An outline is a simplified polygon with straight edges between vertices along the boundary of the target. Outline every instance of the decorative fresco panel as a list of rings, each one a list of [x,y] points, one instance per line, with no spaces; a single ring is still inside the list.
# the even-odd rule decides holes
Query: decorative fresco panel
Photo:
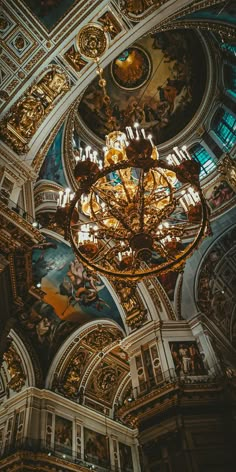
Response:
[[[178,30],[150,35],[144,38],[138,43],[123,51],[104,72],[107,83],[107,90],[110,97],[113,114],[113,119],[108,122],[103,101],[103,92],[98,87],[96,78],[86,90],[83,98],[79,106],[78,111],[86,125],[97,135],[103,139],[113,128],[123,130],[126,126],[139,122],[146,132],[152,134],[157,145],[168,140],[181,131],[189,122],[199,107],[204,91],[206,80],[206,67],[204,53],[200,41],[193,32]]]
[[[40,171],[38,180],[44,179],[48,180],[53,181],[59,184],[63,187],[67,187],[63,166],[62,159],[62,152],[63,144],[62,140],[63,136],[63,126],[62,126],[52,144],[49,149]]]
[[[174,296],[175,288],[177,280],[179,273],[174,271],[171,271],[167,273],[159,276],[158,279],[162,285],[166,292],[170,300],[172,301],[174,300]]]
[[[64,243],[47,237],[47,245],[42,250],[40,246],[33,251],[33,273],[35,284],[41,283],[41,289],[44,293],[44,303],[47,304],[60,320],[67,321],[72,321],[79,325],[92,320],[102,318],[109,318],[114,320],[120,324],[122,324],[118,310],[109,292],[98,275],[92,273],[84,268],[80,262],[76,259],[71,248]]]
[[[236,279],[236,227],[234,226],[213,244],[202,263],[197,283],[197,302],[199,309],[209,317],[228,338],[236,347],[236,311],[235,307],[236,303],[235,295]]]
[[[109,454],[109,445],[108,440],[106,436],[91,430],[84,428],[84,449],[85,461],[92,462],[100,466],[105,467],[109,466],[110,461]]]
[[[55,450],[61,452],[70,454],[72,449],[72,421],[56,415],[55,418]]]
[[[30,291],[29,299],[25,300],[25,308],[17,311],[17,316],[25,336],[28,336],[39,356],[43,372],[46,373],[50,360],[66,338],[76,329],[89,321],[107,319],[113,320],[124,327],[117,307],[109,291],[98,276],[86,270],[75,258],[71,248],[63,242],[52,238],[47,238],[47,242],[34,247],[32,258],[32,267],[34,286]]]
[[[180,341],[176,342],[170,342],[170,348],[175,368],[176,374],[179,376],[186,375],[190,376],[195,375],[206,375],[207,371],[204,365],[203,359],[200,353],[197,343],[194,341]]]
[[[119,442],[120,463],[121,470],[124,472],[133,472],[133,467],[132,454],[131,447],[122,443]]]
[[[220,179],[212,185],[204,192],[205,196],[206,199],[210,208],[213,212],[221,207],[225,205],[235,196],[235,192],[225,180]]]
[[[99,17],[97,21],[102,24],[105,32],[109,33],[109,34],[112,40],[113,39],[121,32],[121,27],[116,18],[110,11],[106,11],[101,17]]]
[[[24,3],[29,7],[31,11],[43,24],[48,30],[52,29],[59,20],[63,17],[73,4],[75,4],[77,0],[51,0],[47,1],[43,0],[24,0]]]

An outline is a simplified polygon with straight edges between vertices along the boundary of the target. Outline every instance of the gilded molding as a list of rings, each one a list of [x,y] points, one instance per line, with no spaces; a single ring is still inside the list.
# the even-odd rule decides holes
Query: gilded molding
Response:
[[[5,62],[13,71],[16,71],[18,67],[17,66],[10,58],[9,55],[5,54],[5,52],[2,52],[1,56],[1,60]]]
[[[78,49],[80,53],[85,59],[92,60],[96,60],[105,53],[108,47],[108,38],[102,26],[94,23],[89,23],[80,30],[76,38],[76,44]]]
[[[119,0],[119,6],[121,10],[126,17],[133,22],[138,22],[142,20],[148,16],[164,4],[168,2],[168,0],[133,0],[135,1],[127,0]]]
[[[192,2],[183,8],[170,15],[164,20],[159,23],[156,27],[152,28],[152,30],[148,33],[153,33],[161,31],[163,31],[162,28],[163,26],[168,25],[168,29],[174,29],[178,27],[176,23],[172,23],[176,20],[179,20],[181,23],[181,17],[183,17],[190,14],[205,8],[213,6],[222,3],[222,0],[204,0],[196,2],[197,1],[193,0]],[[182,20],[183,26],[181,27],[185,27],[185,21],[186,20]],[[196,22],[194,26],[194,28],[196,28],[196,24],[200,20],[196,20]],[[220,25],[220,23],[217,24]]]
[[[35,54],[32,59],[28,61],[25,67],[26,72],[27,71],[30,71],[37,62],[44,57],[46,53],[44,49],[40,48]]]
[[[136,285],[131,283],[120,281],[115,281],[115,280],[111,282],[119,298],[121,304],[126,314],[126,322],[129,327],[133,330],[138,328],[147,321],[147,311],[138,293]]]
[[[169,22],[155,28],[155,32],[161,32],[176,29],[196,29],[203,30],[212,31],[232,40],[236,39],[235,26],[230,26],[224,25],[221,23],[211,21],[187,20],[183,20],[181,21],[176,21],[174,24]]]

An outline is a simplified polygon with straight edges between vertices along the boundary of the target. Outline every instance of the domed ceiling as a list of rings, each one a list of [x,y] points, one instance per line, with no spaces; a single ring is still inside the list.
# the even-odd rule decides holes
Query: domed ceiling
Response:
[[[70,107],[74,104],[94,70],[93,64],[82,59],[76,49],[76,38],[82,24],[92,21],[104,25],[104,15],[110,22],[110,48],[104,60],[116,50],[121,53],[104,70],[113,113],[112,127],[119,129],[138,121],[146,131],[152,133],[156,144],[163,143],[173,138],[185,128],[200,109],[208,79],[207,66],[202,37],[212,43],[214,39],[211,29],[219,34],[219,29],[208,26],[208,19],[233,23],[232,12],[229,8],[232,2],[218,2],[218,6],[191,16],[181,10],[182,2],[159,2],[171,4],[165,19],[166,25],[171,31],[146,35],[131,45],[132,37],[136,38],[153,28],[165,28],[158,11],[148,17],[149,2],[101,2],[100,11],[97,2],[84,2],[69,0],[15,0],[5,0],[6,14],[0,28],[1,37],[6,38],[1,57],[3,65],[0,102],[2,111],[6,110],[28,90],[28,85],[42,80],[41,75],[49,73],[44,67],[56,66],[67,78],[70,88],[52,104],[50,119],[42,126],[37,122],[33,139],[29,144],[29,153],[24,155],[25,167],[32,165],[32,169],[40,171],[39,176],[45,191],[48,180],[48,193],[52,192],[52,182],[65,187],[70,184],[65,159],[69,146],[65,146],[66,112],[72,129],[74,122],[70,118]],[[114,290],[108,289],[103,280],[85,270],[75,259],[70,247],[48,226],[46,243],[34,248],[32,260],[33,279],[34,287],[29,289],[29,299],[24,299],[25,306],[16,311],[17,324],[16,328],[26,343],[36,352],[45,375],[53,356],[68,337],[82,327],[95,330],[95,324],[104,325],[103,333],[107,333],[107,322],[123,336],[123,324],[114,297]],[[111,129],[103,107],[101,90],[96,77],[83,94],[78,110],[81,122],[101,140]],[[212,211],[212,218],[216,218],[235,202],[235,192],[221,176],[215,177],[203,189]],[[208,267],[208,259],[200,272],[198,304],[200,308],[209,307],[213,297],[216,303],[223,294],[217,291],[221,283],[217,280],[210,294],[204,292],[204,272]],[[216,265],[219,272],[233,287],[228,290],[229,300],[225,305],[221,299],[219,306],[224,310],[229,307],[234,320],[233,305],[230,300],[236,275],[227,273],[228,260],[233,260],[230,252],[227,260],[222,258],[222,270],[220,265],[221,253]],[[160,281],[172,302],[176,297],[176,280],[183,275],[176,273],[162,275]],[[52,215],[56,205],[52,205],[52,200],[37,202],[35,197],[36,220]],[[225,38],[230,44],[215,40],[215,53],[220,62],[221,48],[225,55],[235,47],[229,33]],[[128,295],[121,308],[124,313],[132,309],[140,311],[141,299]],[[24,50],[15,48],[10,36],[17,33],[26,37]],[[203,33],[187,29],[200,17]],[[209,308],[209,317],[218,318],[218,326],[222,327],[221,313]],[[235,341],[235,325],[229,321],[225,330]],[[88,135],[83,136],[83,127],[78,128],[78,146],[82,140],[89,145]],[[201,8],[203,2],[191,2],[191,7]],[[178,21],[182,16],[191,19],[191,23]],[[127,17],[123,10],[116,8],[122,4],[126,5]],[[132,22],[132,14],[139,22],[141,13],[143,23]],[[156,305],[160,299],[151,290]],[[96,385],[91,380],[91,396]],[[84,4],[90,4],[91,10],[85,11]],[[22,269],[22,259],[19,260],[19,274]],[[31,203],[26,209],[32,214]],[[175,8],[180,10],[174,19]],[[224,3],[228,7],[222,11]],[[69,60],[69,51],[73,59]],[[96,332],[95,341],[99,339]],[[125,46],[121,52],[121,44]]]
[[[152,134],[157,145],[172,138],[184,128],[191,120],[200,105],[204,92],[206,81],[206,63],[202,44],[199,36],[191,31],[175,30],[146,36],[138,42],[126,49],[105,69],[104,74],[107,81],[107,90],[110,97],[113,116],[112,120],[108,120],[103,103],[103,92],[98,87],[98,78],[89,85],[84,94],[78,109],[79,114],[82,120],[92,132],[102,139],[108,134],[111,129],[123,129],[128,126],[138,121],[144,129]]]

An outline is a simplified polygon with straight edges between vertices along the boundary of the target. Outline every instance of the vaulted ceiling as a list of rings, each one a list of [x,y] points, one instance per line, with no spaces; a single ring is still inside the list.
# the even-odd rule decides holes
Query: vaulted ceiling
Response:
[[[1,72],[0,108],[1,114],[0,132],[1,136],[2,168],[7,168],[17,183],[13,199],[21,203],[40,225],[45,241],[33,228],[29,234],[30,243],[22,238],[20,220],[17,231],[4,223],[6,231],[14,233],[15,243],[20,239],[27,245],[27,255],[33,249],[32,260],[17,253],[11,261],[12,266],[16,267],[14,292],[15,300],[20,296],[24,306],[17,305],[18,334],[23,336],[28,347],[40,361],[41,376],[37,383],[44,382],[52,360],[59,348],[66,359],[63,366],[53,365],[59,376],[53,379],[53,372],[48,382],[61,393],[73,397],[74,376],[83,383],[85,379],[84,365],[88,366],[87,393],[91,403],[101,395],[105,405],[109,406],[104,385],[98,374],[106,372],[110,380],[115,372],[124,398],[129,393],[128,362],[118,342],[134,327],[132,321],[139,312],[141,324],[146,320],[149,298],[168,319],[175,318],[174,311],[181,317],[181,304],[186,313],[189,299],[181,294],[183,274],[174,273],[142,286],[135,293],[121,294],[120,287],[85,271],[75,259],[70,248],[63,240],[63,234],[55,226],[56,193],[65,186],[74,187],[73,169],[76,149],[91,143],[101,151],[108,128],[101,104],[101,94],[94,61],[79,52],[78,35],[89,22],[104,30],[107,42],[100,58],[100,64],[103,68],[118,130],[137,119],[152,133],[160,151],[166,155],[173,145],[201,143],[205,138],[210,149],[211,120],[218,107],[230,98],[225,93],[223,67],[228,61],[235,64],[235,57],[230,48],[235,48],[235,2],[214,0],[123,1],[59,0],[3,0],[0,15],[0,33],[2,44],[0,52]],[[215,300],[220,286],[222,299],[225,283],[221,283],[225,276],[229,289],[226,296],[231,297],[235,278],[233,270],[228,275],[224,269],[234,252],[228,253],[231,244],[221,239],[208,255],[200,270],[199,282],[192,289],[191,304],[204,310],[207,303],[210,316],[217,322],[233,342],[235,342],[234,303],[230,304],[231,320],[220,320],[220,314],[208,305]],[[219,198],[214,192],[222,182],[222,177],[214,169],[203,181],[204,192],[210,203],[215,231],[212,243],[233,223],[229,213],[235,204],[235,188],[227,182]],[[210,273],[213,281],[207,293],[204,284],[205,273],[209,270],[209,261],[215,251],[219,255],[217,279]],[[195,260],[190,261],[185,271],[194,274],[200,264],[202,253],[198,253]],[[77,352],[73,350],[72,336],[82,326],[86,329],[78,334]],[[66,351],[62,346],[66,338],[71,340],[69,361],[66,357]],[[20,276],[21,270],[27,272],[27,292]],[[1,250],[6,256],[7,237],[3,233]],[[103,344],[112,346],[106,352],[98,346],[100,338]],[[226,245],[227,258],[220,252],[221,245]],[[128,56],[132,65],[127,69],[123,64]],[[215,144],[215,156],[224,150]],[[87,47],[92,47],[91,38],[86,36]],[[106,332],[106,336],[101,334],[99,324]],[[230,301],[220,300],[223,307]],[[210,246],[210,242],[205,246],[204,255]],[[29,182],[34,181],[34,193]],[[118,393],[114,390],[114,403]],[[231,230],[231,241],[235,241]]]

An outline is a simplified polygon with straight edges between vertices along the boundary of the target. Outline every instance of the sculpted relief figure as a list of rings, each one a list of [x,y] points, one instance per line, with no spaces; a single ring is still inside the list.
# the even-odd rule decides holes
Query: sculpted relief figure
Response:
[[[26,138],[30,138],[35,132],[39,122],[44,114],[44,108],[41,102],[37,99],[32,96],[28,96],[19,103],[18,103],[16,108],[13,114],[11,119],[9,120],[9,124],[14,126],[21,135]]]

